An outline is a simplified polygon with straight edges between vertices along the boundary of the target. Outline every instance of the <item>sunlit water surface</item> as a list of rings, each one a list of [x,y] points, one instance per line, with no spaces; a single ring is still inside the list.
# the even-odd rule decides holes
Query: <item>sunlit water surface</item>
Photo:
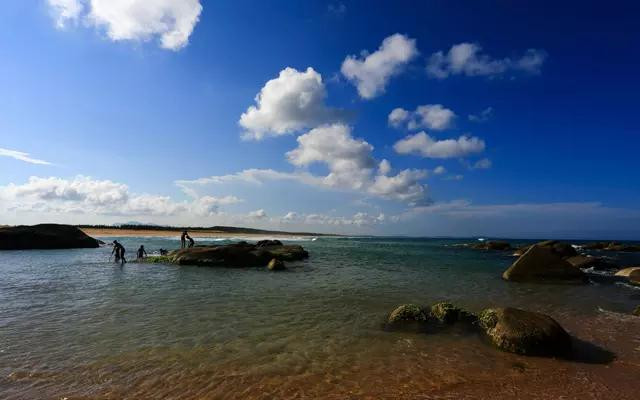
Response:
[[[50,251],[0,251],[0,399],[123,399],[166,398],[170,399],[333,398],[602,398],[637,399],[640,392],[640,318],[628,314],[640,301],[640,290],[617,284],[592,284],[584,286],[517,284],[502,281],[500,274],[514,259],[506,253],[475,251],[454,246],[462,240],[368,238],[323,238],[299,242],[312,254],[308,260],[289,264],[289,271],[274,274],[262,268],[239,269],[184,267],[130,263],[122,267],[109,261],[111,248]],[[387,313],[400,303],[426,304],[447,299],[476,312],[487,306],[514,306],[551,314],[575,337],[594,346],[594,354],[574,361],[515,356],[496,350],[477,337],[456,333],[428,335],[382,331],[381,324]],[[130,258],[141,243],[149,250],[176,247],[176,238],[121,238]],[[614,255],[622,262],[640,264],[632,255]]]

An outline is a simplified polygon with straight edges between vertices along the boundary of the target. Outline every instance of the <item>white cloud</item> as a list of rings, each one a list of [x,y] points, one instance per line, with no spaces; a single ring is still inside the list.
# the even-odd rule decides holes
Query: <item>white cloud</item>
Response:
[[[427,65],[427,73],[434,78],[443,79],[451,75],[482,76],[490,76],[502,74],[510,70],[515,71],[522,71],[533,74],[541,72],[539,71],[546,58],[546,53],[542,50],[532,49],[528,49],[523,56],[515,60],[510,58],[494,59],[486,54],[482,53],[482,48],[478,45],[474,43],[462,43],[452,46],[446,54],[441,51],[432,54]]]
[[[131,215],[142,216],[146,215],[167,216],[186,214],[205,216],[215,213],[220,205],[238,204],[241,200],[233,196],[219,198],[208,196],[193,199],[189,201],[176,202],[169,197],[147,194],[131,194],[127,185],[107,180],[97,180],[84,176],[77,176],[72,179],[66,179],[54,177],[44,178],[33,176],[25,183],[20,185],[12,184],[0,187],[0,203],[7,210],[13,211],[70,213],[108,215]]]
[[[476,114],[470,114],[468,117],[469,120],[473,122],[485,122],[489,120],[493,113],[493,108],[491,107],[487,107],[487,108]]]
[[[248,108],[240,117],[239,124],[245,129],[244,138],[258,140],[268,136],[278,136],[327,123],[343,120],[349,117],[345,111],[328,107],[324,104],[327,94],[320,74],[310,67],[304,73],[288,67],[281,71],[278,77],[268,81],[255,98],[256,105]]]
[[[487,169],[491,168],[492,164],[491,160],[487,158],[486,158],[479,160],[473,164],[471,168],[474,169]]]
[[[137,41],[146,41],[159,36],[161,48],[173,50],[178,50],[186,46],[195,26],[198,22],[202,7],[200,0],[47,0],[55,15],[57,25],[63,27],[68,20],[77,20],[81,18],[88,24],[105,29],[108,37],[114,41],[130,40]]]
[[[29,153],[21,152],[22,151],[13,150],[2,148],[0,148],[0,157],[7,157],[15,159],[21,161],[33,164],[44,165],[51,165],[50,162],[30,157]]]
[[[351,134],[351,128],[343,124],[333,124],[318,127],[297,138],[298,146],[285,154],[290,163],[297,167],[307,167],[313,164],[323,164],[328,170],[327,175],[314,175],[307,171],[283,172],[270,169],[250,169],[227,175],[213,176],[191,180],[181,180],[174,182],[187,193],[193,195],[197,194],[197,189],[205,185],[238,182],[261,184],[266,181],[280,180],[297,182],[311,186],[355,192],[387,199],[415,203],[424,202],[425,188],[419,181],[427,176],[426,171],[420,170],[404,170],[393,176],[387,176],[391,171],[391,164],[386,160],[377,162],[372,155],[373,147],[363,139],[354,138]]]
[[[439,104],[429,104],[418,106],[413,113],[402,108],[397,108],[391,111],[388,117],[389,124],[395,127],[399,127],[406,123],[409,130],[415,130],[425,128],[435,130],[443,130],[451,127],[456,115],[453,111]]]
[[[254,219],[258,219],[258,220],[267,218],[267,215],[264,209],[257,209],[259,210],[252,211],[248,213],[248,217]]]
[[[356,85],[360,97],[367,99],[373,98],[383,93],[391,77],[400,73],[403,67],[412,59],[418,55],[415,40],[401,34],[396,33],[384,39],[378,50],[371,54],[365,54],[361,57],[351,55],[346,57],[341,67],[342,74],[349,80]]]
[[[369,226],[380,224],[386,221],[386,216],[382,212],[376,215],[363,212],[359,212],[350,217],[312,213],[308,214],[301,214],[294,212],[290,212],[280,218],[280,222],[286,224],[325,226],[330,226],[334,227],[343,226],[354,226],[358,227]]]
[[[80,16],[84,7],[80,0],[47,0],[56,21],[56,26],[59,28],[64,28],[69,21],[76,22]]]
[[[423,131],[414,135],[410,135],[394,144],[394,150],[400,154],[417,154],[427,158],[449,158],[464,157],[471,154],[483,152],[485,148],[485,142],[477,137],[461,136],[457,139],[435,140]]]
[[[438,166],[433,170],[433,174],[437,175],[441,175],[445,173],[446,173],[446,168],[443,166]]]

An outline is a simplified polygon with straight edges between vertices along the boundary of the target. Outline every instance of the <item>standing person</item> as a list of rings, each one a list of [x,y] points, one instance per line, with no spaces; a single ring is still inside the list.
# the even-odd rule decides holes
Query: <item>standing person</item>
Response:
[[[144,245],[141,245],[137,252],[137,257],[138,259],[142,259],[147,256],[146,249],[145,251]]]
[[[123,245],[121,244],[116,240],[113,241],[113,246],[112,255],[115,254],[115,258],[116,262],[119,261],[123,264],[126,263],[125,255],[125,251],[126,251]]]
[[[185,248],[186,246],[186,238],[188,235],[187,231],[186,230],[182,232],[181,239],[181,248]]]
[[[192,238],[188,235],[186,236],[189,242],[188,247],[191,248],[194,246],[194,242],[195,243],[193,238]]]

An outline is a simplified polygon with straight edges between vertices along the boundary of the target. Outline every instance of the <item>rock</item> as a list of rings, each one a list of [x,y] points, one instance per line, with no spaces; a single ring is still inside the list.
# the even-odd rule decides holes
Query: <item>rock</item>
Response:
[[[589,256],[583,255],[577,255],[575,256],[566,258],[566,261],[573,266],[581,269],[592,268],[598,270],[611,270],[616,268],[616,265],[600,257]]]
[[[267,268],[272,271],[276,271],[285,270],[286,268],[284,262],[276,258],[274,258],[268,263]]]
[[[430,316],[441,323],[448,324],[452,324],[458,322],[474,322],[476,318],[473,314],[466,311],[448,302],[440,302],[431,306],[430,312]]]
[[[600,250],[622,252],[640,252],[640,245],[634,244],[625,244],[618,242],[592,242],[581,245],[583,248],[589,250]]]
[[[632,314],[636,316],[640,316],[640,306],[639,306],[637,307],[636,307],[632,313]]]
[[[566,258],[578,255],[574,247],[567,243],[554,240],[547,240],[533,244],[539,247],[547,248],[551,249],[554,253],[562,258]],[[533,245],[525,246],[518,249],[514,254],[520,256],[527,252]]]
[[[169,255],[173,263],[181,265],[213,266],[236,267],[257,267],[266,265],[274,258],[283,261],[293,261],[305,259],[310,255],[300,245],[284,245],[258,246],[244,242],[240,242],[235,244],[211,246],[204,246],[184,249],[173,251]]]
[[[277,240],[261,240],[256,243],[256,247],[276,246],[282,246],[283,244],[281,241]]]
[[[553,282],[586,283],[586,276],[580,269],[576,268],[563,259],[552,246],[542,247],[534,244],[503,273],[503,279],[511,281],[526,282]]]
[[[470,247],[475,249],[490,250],[504,251],[509,250],[513,247],[507,242],[503,241],[484,241],[486,242],[477,243],[470,246]]]
[[[638,270],[636,269],[630,273],[628,278],[630,283],[634,285],[640,286],[640,270]]]
[[[52,249],[93,248],[99,247],[100,242],[84,233],[83,231],[76,227],[68,225],[52,224],[38,224],[40,225],[26,226],[6,227],[0,228],[0,250]]]
[[[615,276],[626,277],[628,278],[633,271],[640,270],[640,267],[627,267],[615,273]]]
[[[428,312],[420,306],[413,304],[405,304],[399,306],[390,313],[387,319],[386,327],[393,329],[405,329],[409,328],[413,330],[419,330],[428,322]]]
[[[543,314],[512,308],[496,308],[483,310],[479,316],[479,324],[493,344],[501,350],[524,355],[557,356],[566,355],[571,349],[571,339],[568,333],[552,318]]]

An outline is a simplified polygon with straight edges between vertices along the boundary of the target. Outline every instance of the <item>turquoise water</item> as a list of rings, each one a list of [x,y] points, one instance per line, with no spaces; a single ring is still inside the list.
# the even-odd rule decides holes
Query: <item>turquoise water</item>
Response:
[[[129,263],[122,267],[109,261],[111,248],[50,251],[8,251],[0,253],[0,391],[0,398],[330,398],[357,398],[412,397],[421,394],[457,393],[457,398],[495,388],[496,382],[511,382],[523,374],[522,368],[532,371],[526,383],[550,395],[567,389],[577,374],[590,377],[591,393],[611,388],[602,380],[613,374],[619,398],[632,398],[640,371],[640,319],[627,314],[640,303],[640,290],[617,284],[593,284],[582,286],[518,284],[504,282],[499,276],[514,260],[508,253],[476,251],[455,246],[461,239],[321,238],[314,241],[296,241],[312,254],[308,260],[289,264],[289,271],[274,274],[263,268],[236,269],[185,267]],[[447,299],[474,311],[490,306],[514,306],[551,314],[575,336],[615,353],[617,359],[607,365],[521,357],[499,352],[474,337],[384,332],[380,326],[387,313],[400,303],[427,304]],[[143,243],[148,251],[178,247],[175,238],[125,238],[120,238],[131,260],[137,247]],[[636,255],[613,255],[626,264],[640,264]],[[536,373],[558,370],[557,376],[545,380]]]

